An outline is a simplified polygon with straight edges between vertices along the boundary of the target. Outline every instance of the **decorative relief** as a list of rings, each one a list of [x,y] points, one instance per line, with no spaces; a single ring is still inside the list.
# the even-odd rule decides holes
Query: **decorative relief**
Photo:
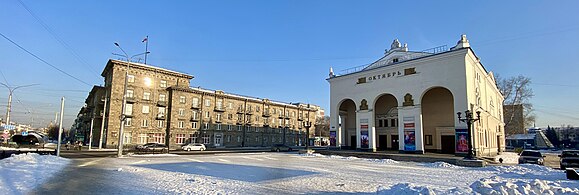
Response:
[[[404,106],[414,106],[414,102],[411,94],[407,93],[404,97],[403,107]]]
[[[361,110],[368,110],[367,100],[363,99],[361,102],[360,109]]]

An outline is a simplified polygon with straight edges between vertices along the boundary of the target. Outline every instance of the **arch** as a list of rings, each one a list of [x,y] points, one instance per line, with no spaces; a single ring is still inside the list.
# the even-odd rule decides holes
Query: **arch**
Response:
[[[374,125],[376,129],[376,145],[378,150],[385,150],[389,149],[394,150],[398,150],[398,109],[399,103],[396,97],[393,94],[385,93],[378,96],[375,100],[373,104],[374,112]]]
[[[451,91],[444,87],[432,87],[424,92],[421,97],[422,129],[423,141],[425,150],[434,151],[444,153],[455,153],[455,135],[454,126],[455,122],[454,101],[454,97]]]
[[[356,132],[356,112],[357,108],[356,104],[354,100],[347,98],[349,99],[343,99],[338,105],[338,119],[341,129],[341,138],[340,142],[342,146],[345,146],[354,149],[356,148],[357,135]]]

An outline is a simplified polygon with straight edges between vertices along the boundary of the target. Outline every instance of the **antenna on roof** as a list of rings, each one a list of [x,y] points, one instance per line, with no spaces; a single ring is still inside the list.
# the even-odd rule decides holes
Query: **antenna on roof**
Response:
[[[150,53],[148,50],[148,35],[141,41],[144,42],[146,44],[145,53],[144,65],[145,64],[147,64],[147,57],[148,53]]]

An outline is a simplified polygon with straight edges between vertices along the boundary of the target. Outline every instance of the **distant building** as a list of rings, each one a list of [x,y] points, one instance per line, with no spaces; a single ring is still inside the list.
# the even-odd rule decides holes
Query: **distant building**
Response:
[[[579,128],[575,127],[567,126],[569,127],[555,127],[553,128],[557,134],[558,137],[561,145],[564,148],[579,148]]]
[[[303,125],[304,121],[315,122],[320,106],[308,104],[294,104],[235,94],[217,90],[209,90],[198,87],[194,88],[190,87],[190,81],[194,76],[153,66],[137,63],[131,63],[128,75],[127,103],[125,113],[126,121],[123,135],[119,135],[121,113],[125,74],[127,62],[115,60],[109,60],[102,74],[105,79],[105,87],[95,86],[91,91],[86,101],[87,106],[79,113],[77,120],[80,129],[86,129],[82,132],[86,138],[90,128],[90,121],[93,121],[93,145],[98,145],[100,138],[101,124],[104,117],[103,136],[103,145],[109,148],[117,147],[119,136],[124,136],[124,144],[128,146],[153,142],[166,144],[173,148],[177,148],[186,143],[202,143],[209,147],[269,146],[276,144],[298,145],[305,142],[305,129]]]
[[[454,47],[448,49],[444,46],[421,51],[410,51],[406,44],[401,44],[397,39],[391,44],[391,48],[385,51],[384,56],[366,66],[353,68],[337,76],[331,69],[328,80],[330,84],[330,139],[332,144],[341,147],[365,150],[396,150],[407,153],[422,153],[428,151],[463,155],[467,150],[467,125],[459,120],[456,113],[461,112],[464,119],[466,109],[473,113],[480,111],[481,120],[474,123],[472,134],[473,149],[477,156],[495,155],[505,149],[505,137],[503,123],[503,98],[498,89],[492,72],[486,69],[472,50],[464,34]]]
[[[505,132],[506,136],[517,134],[526,134],[526,131],[523,110],[524,112],[524,108],[523,105],[519,104],[517,105],[503,105],[504,112]]]
[[[539,128],[534,128],[529,129],[527,134],[515,134],[507,136],[506,140],[508,148],[523,148],[544,149],[550,149],[555,147],[549,140],[543,131]]]

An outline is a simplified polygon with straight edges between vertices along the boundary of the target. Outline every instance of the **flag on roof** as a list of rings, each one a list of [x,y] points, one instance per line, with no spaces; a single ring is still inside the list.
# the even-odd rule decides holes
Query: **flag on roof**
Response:
[[[148,36],[147,36],[141,41],[143,42],[147,42],[148,40]]]

